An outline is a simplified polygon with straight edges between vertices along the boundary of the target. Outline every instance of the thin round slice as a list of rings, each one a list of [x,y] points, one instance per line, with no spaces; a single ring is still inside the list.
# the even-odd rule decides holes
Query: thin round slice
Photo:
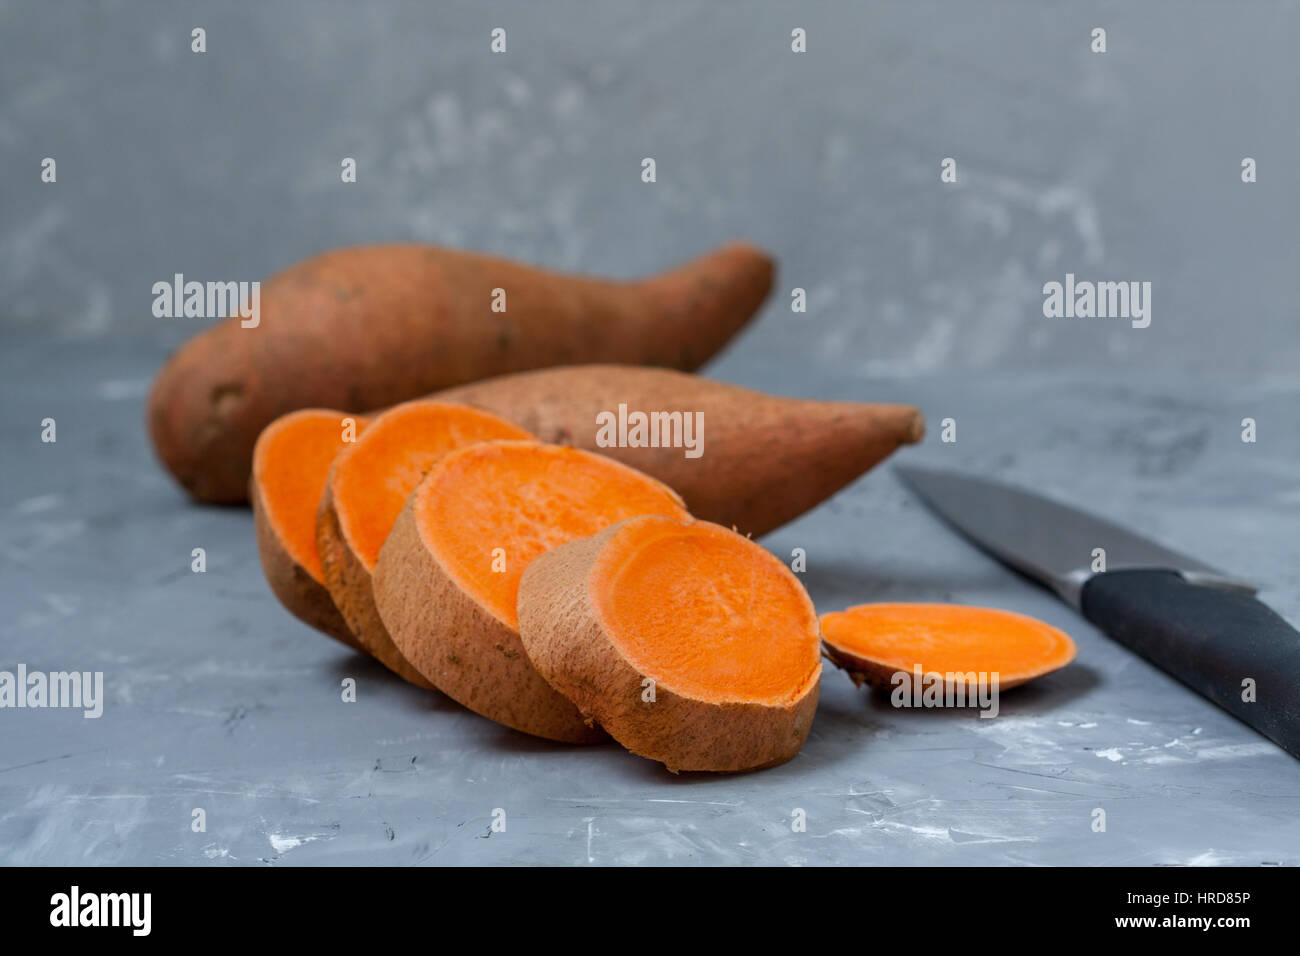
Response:
[[[327,589],[348,626],[366,650],[401,677],[424,688],[433,686],[399,653],[375,608],[371,577],[382,546],[407,499],[431,466],[451,450],[489,439],[531,439],[531,435],[519,427],[488,412],[453,403],[419,400],[398,405],[374,418],[364,434],[336,456],[320,501],[315,530]]]
[[[796,755],[809,732],[817,704],[821,669],[818,624],[813,604],[791,570],[753,541],[712,523],[657,517],[630,518],[590,538],[554,548],[534,561],[524,573],[518,601],[521,640],[531,660],[546,680],[632,752],[664,763],[669,770],[743,771],[779,764]]]
[[[1007,690],[1067,665],[1075,657],[1075,643],[1062,631],[1036,619],[1004,610],[952,604],[882,603],[861,605],[821,616],[821,627],[827,656],[859,684],[865,683],[887,688],[896,672],[912,673],[918,666],[924,674],[964,675],[987,674],[1000,690]]]
[[[381,552],[374,571],[374,599],[385,626],[402,655],[437,688],[473,711],[515,729],[550,739],[578,743],[599,742],[607,737],[537,673],[525,654],[517,629],[516,599],[520,577],[529,563],[552,547],[593,534],[628,517],[645,514],[689,517],[677,495],[663,484],[609,458],[577,449],[531,442],[492,441],[454,451],[435,464],[405,506]]]
[[[315,530],[317,509],[334,456],[366,427],[367,418],[333,410],[305,409],[278,418],[263,430],[255,444],[249,490],[261,563],[270,588],[283,605],[299,619],[355,649],[362,650],[328,593],[318,551]]]

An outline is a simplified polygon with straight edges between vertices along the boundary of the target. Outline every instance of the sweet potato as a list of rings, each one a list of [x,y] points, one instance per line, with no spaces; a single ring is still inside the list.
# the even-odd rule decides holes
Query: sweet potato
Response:
[[[303,621],[359,651],[363,648],[350,632],[327,590],[316,541],[316,512],[333,459],[351,435],[363,433],[367,419],[332,410],[309,409],[295,412],[276,420],[261,433],[255,446],[249,496],[252,502],[259,553],[264,573],[274,594],[289,611]]]
[[[594,533],[625,518],[644,513],[688,517],[677,495],[659,482],[610,459],[584,451],[533,442],[488,441],[451,452],[438,461],[410,497],[381,549],[372,577],[374,600],[386,629],[405,659],[442,691],[473,711],[517,730],[558,741],[590,744],[607,738],[599,728],[589,725],[574,706],[536,673],[519,640],[516,601],[519,578],[529,563],[550,547]]]
[[[316,539],[327,589],[352,634],[367,651],[400,676],[423,687],[432,687],[403,657],[386,631],[374,604],[370,577],[382,546],[408,497],[432,464],[452,449],[487,439],[529,440],[533,437],[521,428],[487,412],[462,405],[418,399],[397,406],[373,418],[363,437],[342,449],[335,458],[322,493],[317,496]]]
[[[262,286],[257,326],[245,328],[236,316],[202,332],[173,355],[156,377],[147,406],[153,444],[164,464],[196,499],[229,504],[245,500],[254,442],[263,427],[282,414],[309,406],[367,412],[486,376],[560,364],[611,361],[694,369],[711,357],[750,319],[770,290],[772,261],[753,246],[733,242],[660,275],[637,281],[606,281],[552,272],[484,255],[419,245],[368,246],[331,251],[296,264],[272,277]]]
[[[860,686],[864,682],[886,690],[897,672],[911,673],[919,666],[923,674],[963,675],[963,681],[969,683],[968,674],[988,674],[990,684],[1004,691],[1067,665],[1076,656],[1073,639],[1058,629],[1028,616],[997,609],[949,604],[881,603],[853,606],[844,611],[825,614],[820,618],[825,654]],[[945,688],[958,683],[945,677]]]
[[[598,451],[663,481],[679,493],[694,516],[759,537],[812,508],[892,453],[899,445],[920,440],[925,423],[919,410],[905,405],[815,401],[778,397],[673,371],[622,366],[590,365],[520,373],[443,391],[436,397],[480,407],[521,425],[540,440]],[[688,458],[683,447],[601,447],[598,414],[618,414],[620,403],[630,412],[696,414],[703,424],[702,455]]]
[[[538,671],[552,685],[632,752],[664,763],[669,770],[742,771],[780,764],[796,755],[809,731],[817,705],[821,667],[817,616],[808,595],[789,569],[754,542],[713,523],[650,516],[628,519],[589,538],[564,544],[539,556],[524,572],[518,596],[519,632],[525,650]]]

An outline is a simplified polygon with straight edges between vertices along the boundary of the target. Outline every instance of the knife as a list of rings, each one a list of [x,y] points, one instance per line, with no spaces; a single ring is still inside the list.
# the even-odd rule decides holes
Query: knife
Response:
[[[1028,491],[978,477],[918,467],[896,466],[897,474],[933,511],[1000,561],[1049,588],[1110,637],[1144,657],[1300,759],[1300,633],[1255,597],[1254,585],[1152,542],[1122,527]]]

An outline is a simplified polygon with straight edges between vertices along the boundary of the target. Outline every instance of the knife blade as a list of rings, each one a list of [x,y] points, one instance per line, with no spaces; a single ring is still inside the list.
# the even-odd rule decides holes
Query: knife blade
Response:
[[[1300,633],[1254,596],[1256,588],[1248,582],[1143,537],[1119,525],[1035,493],[981,477],[912,466],[896,466],[895,471],[928,507],[995,558],[1050,589],[1113,639],[1136,652],[1300,758]]]

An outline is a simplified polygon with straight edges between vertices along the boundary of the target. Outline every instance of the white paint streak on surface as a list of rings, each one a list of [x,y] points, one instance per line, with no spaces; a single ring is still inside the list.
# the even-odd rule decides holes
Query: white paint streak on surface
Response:
[[[970,829],[928,825],[910,825],[895,821],[875,821],[873,828],[908,834],[918,838],[923,842],[933,842],[960,845],[991,844],[1021,842],[1034,842],[1034,838],[1027,836],[1011,836],[1003,834],[980,832]]]
[[[29,515],[48,511],[58,506],[63,500],[62,495],[50,494],[37,496],[25,499],[17,504],[14,508],[14,513],[20,515]]]
[[[116,401],[127,400],[144,397],[148,393],[150,382],[145,379],[110,379],[100,383],[96,391],[98,397],[107,401]]]
[[[323,835],[317,834],[296,836],[273,833],[268,833],[267,838],[276,855],[281,855],[300,846],[323,839]]]
[[[1262,756],[1274,756],[1289,759],[1281,748],[1267,741],[1252,741],[1247,743],[1225,744],[1206,746],[1197,741],[1176,741],[1164,746],[1164,753],[1158,752],[1140,758],[1143,763],[1155,765],[1163,765],[1244,759]],[[1173,750],[1167,749],[1176,744],[1179,749]]]

